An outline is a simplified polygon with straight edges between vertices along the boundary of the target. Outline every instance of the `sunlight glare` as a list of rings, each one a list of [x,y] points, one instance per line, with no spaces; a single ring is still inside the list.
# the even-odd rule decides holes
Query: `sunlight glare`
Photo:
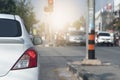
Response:
[[[73,21],[72,17],[73,15],[74,14],[72,9],[73,7],[69,5],[69,6],[64,5],[66,6],[62,5],[62,7],[61,7],[58,5],[57,4],[52,15],[52,17],[53,29],[56,31],[58,31],[64,28],[64,26],[68,23],[72,23]]]

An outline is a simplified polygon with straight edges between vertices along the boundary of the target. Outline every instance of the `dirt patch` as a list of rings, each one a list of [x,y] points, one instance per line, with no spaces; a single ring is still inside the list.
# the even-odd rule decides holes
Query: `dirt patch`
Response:
[[[58,68],[60,69],[55,69],[54,71],[58,76],[60,79],[61,80],[76,80],[78,79],[74,76],[76,75],[74,75],[65,68]]]

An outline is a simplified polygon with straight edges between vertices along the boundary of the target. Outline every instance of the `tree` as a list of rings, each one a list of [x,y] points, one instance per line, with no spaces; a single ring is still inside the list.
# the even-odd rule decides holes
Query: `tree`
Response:
[[[17,0],[16,3],[16,11],[15,12],[16,14],[21,16],[25,23],[27,30],[30,31],[30,27],[31,27],[38,22],[35,17],[35,15],[33,11],[33,8],[30,2],[31,1],[21,0]]]
[[[0,0],[0,13],[1,13],[14,14],[15,12],[16,5],[14,0]]]
[[[80,27],[85,27],[86,21],[85,23],[85,18],[82,16],[81,15],[80,19],[76,20],[73,24],[73,25],[76,29],[80,29]]]
[[[113,25],[114,30],[119,31],[120,33],[120,19],[118,18],[119,19],[115,19]]]
[[[0,13],[15,14],[19,15],[23,20],[25,24],[28,31],[30,31],[30,27],[31,27],[38,22],[35,17],[35,15],[33,11],[33,7],[30,2],[29,0],[0,0]]]

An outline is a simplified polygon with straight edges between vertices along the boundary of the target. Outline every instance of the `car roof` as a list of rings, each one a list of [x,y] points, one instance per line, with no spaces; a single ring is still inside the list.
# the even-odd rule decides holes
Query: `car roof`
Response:
[[[110,35],[110,33],[105,31],[102,31],[98,32],[98,34],[101,33],[109,33]]]
[[[3,19],[13,19],[14,20],[15,19],[15,15],[9,14],[0,14],[0,18]]]

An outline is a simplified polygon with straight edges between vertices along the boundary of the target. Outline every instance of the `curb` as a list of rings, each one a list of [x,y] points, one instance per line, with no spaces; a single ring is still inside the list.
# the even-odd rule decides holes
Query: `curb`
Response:
[[[77,66],[78,65],[73,65],[69,63],[67,63],[68,70],[74,74],[75,76],[76,74],[77,79],[80,80],[101,80],[93,74],[89,72],[87,72],[87,71],[83,69],[78,71]]]
[[[101,80],[93,74],[89,73],[85,71],[80,71],[77,78],[79,79],[77,80],[81,80],[82,77],[82,80]]]

